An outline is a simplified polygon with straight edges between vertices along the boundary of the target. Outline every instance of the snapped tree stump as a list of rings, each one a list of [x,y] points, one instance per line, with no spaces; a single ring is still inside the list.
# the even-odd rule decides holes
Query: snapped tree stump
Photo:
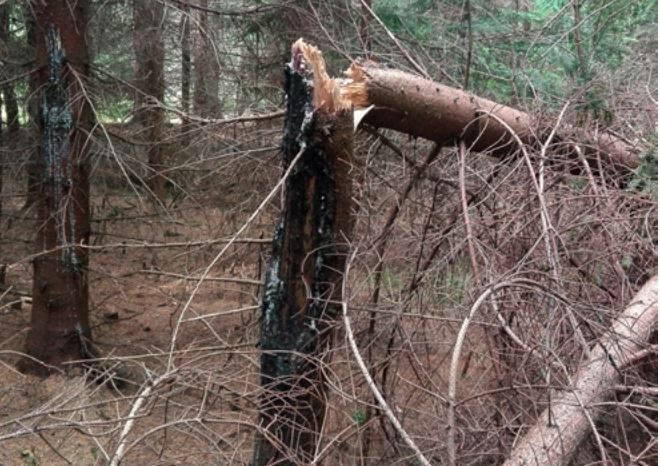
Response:
[[[291,62],[286,66],[286,111],[282,149],[284,169],[295,163],[285,184],[283,209],[274,234],[271,261],[266,273],[261,311],[261,385],[264,391],[260,404],[260,429],[255,442],[253,465],[258,466],[274,463],[279,465],[308,464],[313,458],[324,419],[326,393],[321,365],[326,357],[334,322],[339,314],[344,265],[353,223],[350,170],[352,157],[353,115],[351,104],[340,96],[338,84],[327,76],[323,59],[319,51],[300,40],[293,45]]]

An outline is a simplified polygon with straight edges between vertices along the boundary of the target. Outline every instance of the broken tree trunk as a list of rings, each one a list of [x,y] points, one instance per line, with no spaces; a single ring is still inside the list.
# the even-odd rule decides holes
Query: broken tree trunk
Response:
[[[606,400],[613,392],[622,367],[626,366],[631,357],[646,345],[653,330],[657,328],[658,307],[657,298],[657,276],[649,280],[633,299],[621,315],[612,323],[610,331],[603,336],[591,352],[588,361],[573,377],[571,383],[572,389],[554,401],[550,413],[546,411],[540,415],[537,422],[518,443],[504,466],[556,466],[568,464],[578,447],[593,428],[593,424],[604,411],[595,405]],[[548,418],[552,419],[552,425],[548,425]]]
[[[342,84],[342,93],[357,107],[375,107],[364,116],[362,121],[371,126],[391,129],[445,144],[453,144],[462,138],[472,151],[489,152],[498,156],[508,155],[517,148],[506,125],[526,144],[534,146],[545,141],[551,131],[544,127],[529,114],[501,104],[398,70],[388,69],[369,61],[356,61],[346,72],[350,79]],[[587,143],[583,145],[582,151],[592,167],[598,169],[602,166],[604,170],[618,177],[630,174],[639,164],[639,158],[635,151],[620,139],[608,133],[586,135]],[[577,154],[572,143],[565,145],[567,152],[577,159]]]
[[[21,370],[43,374],[67,360],[87,359],[91,356],[89,344],[91,333],[89,325],[87,251],[84,246],[89,243],[89,190],[88,135],[93,125],[91,108],[80,85],[88,75],[89,65],[85,35],[87,27],[87,2],[80,0],[73,6],[64,0],[35,3],[36,23],[36,54],[38,67],[38,81],[42,96],[38,119],[41,138],[38,161],[39,186],[36,204],[38,215],[36,226],[36,253],[33,262],[34,266],[31,323],[26,343],[28,357],[18,362]]]
[[[286,83],[287,107],[282,151],[284,168],[291,170],[285,185],[283,210],[274,234],[271,262],[266,273],[262,305],[261,364],[261,384],[264,391],[260,404],[260,429],[255,442],[253,466],[276,463],[280,465],[309,464],[313,459],[324,420],[326,397],[322,367],[332,335],[333,322],[338,315],[347,245],[353,226],[350,171],[352,155],[353,121],[351,104],[342,99],[336,82],[328,78],[320,51],[300,40],[293,45],[291,62],[286,66]]]

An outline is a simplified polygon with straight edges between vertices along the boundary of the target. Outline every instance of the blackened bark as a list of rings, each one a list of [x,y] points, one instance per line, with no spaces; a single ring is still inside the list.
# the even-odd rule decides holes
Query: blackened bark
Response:
[[[89,67],[85,34],[87,23],[87,1],[79,0],[73,6],[64,0],[35,3],[37,23],[36,46],[39,84],[42,94],[39,122],[41,137],[38,162],[40,181],[37,203],[38,219],[36,237],[36,257],[34,261],[33,294],[31,325],[26,344],[27,354],[51,366],[57,366],[68,360],[89,358],[91,333],[89,328],[87,250],[79,246],[89,243],[89,189],[86,135],[92,128],[92,114],[87,100],[80,97],[80,83],[88,74]],[[18,363],[21,370],[47,375],[50,369],[26,357]]]
[[[317,72],[311,85],[312,66],[295,46],[292,61],[286,68],[287,111],[282,151],[284,168],[288,167],[297,154],[302,153],[286,182],[284,208],[274,234],[271,262],[266,274],[262,304],[261,367],[261,382],[264,392],[261,402],[260,425],[269,435],[258,434],[255,446],[253,465],[260,466],[276,462],[283,465],[308,463],[312,460],[324,418],[326,393],[320,359],[326,358],[341,295],[341,286],[347,250],[346,241],[350,238],[353,222],[349,171],[352,155],[352,110],[346,106],[332,111],[315,104],[314,87],[322,86]]]

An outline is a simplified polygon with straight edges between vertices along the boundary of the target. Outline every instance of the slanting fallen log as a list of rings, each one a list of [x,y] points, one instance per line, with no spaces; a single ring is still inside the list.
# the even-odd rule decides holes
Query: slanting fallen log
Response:
[[[446,144],[450,144],[461,138],[476,151],[490,150],[496,153],[509,152],[512,141],[504,127],[496,120],[479,117],[478,110],[493,113],[510,126],[524,142],[531,144],[535,125],[531,117],[525,113],[435,82],[401,71],[382,67],[372,62],[358,62],[353,63],[346,73],[350,79],[344,86],[346,96],[357,107],[376,106],[363,118],[364,122],[373,126],[387,128]]]
[[[260,430],[255,441],[253,466],[307,464],[313,461],[319,435],[324,421],[326,393],[321,365],[332,333],[333,320],[338,317],[347,241],[351,236],[353,217],[350,170],[352,157],[353,115],[351,103],[341,98],[338,84],[327,76],[323,59],[319,51],[300,40],[293,45],[291,62],[287,65],[285,89],[287,98],[283,146],[283,165],[289,175],[286,180],[283,208],[274,236],[271,260],[265,279],[262,304],[261,363],[261,384],[264,391],[260,403]]]
[[[537,422],[517,444],[504,466],[556,466],[568,464],[578,447],[593,428],[593,424],[603,410],[593,406],[604,401],[613,393],[622,367],[647,343],[651,333],[657,327],[658,309],[657,297],[658,285],[656,276],[649,280],[633,299],[626,309],[611,325],[611,331],[604,335],[590,353],[588,361],[572,378],[570,391],[553,401],[550,413],[546,411],[540,415]],[[549,415],[552,420],[552,425],[548,425]]]
[[[372,126],[391,129],[444,144],[451,144],[461,139],[474,151],[491,153],[500,156],[508,154],[516,147],[508,129],[501,122],[513,130],[523,143],[536,146],[550,135],[550,129],[544,127],[531,115],[513,108],[398,70],[385,68],[370,61],[355,61],[346,72],[350,79],[342,84],[342,91],[356,108],[374,106],[361,121]],[[588,134],[583,131],[576,131],[584,134],[582,152],[593,167],[597,169],[601,167],[606,171],[617,176],[628,175],[639,165],[639,158],[635,150],[622,140],[609,133]],[[577,156],[574,146],[575,140],[565,146],[569,155]],[[562,138],[559,134],[552,143],[561,142]]]

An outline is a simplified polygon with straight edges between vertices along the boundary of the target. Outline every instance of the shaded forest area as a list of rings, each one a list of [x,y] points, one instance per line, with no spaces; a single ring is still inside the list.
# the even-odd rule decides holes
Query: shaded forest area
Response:
[[[652,465],[658,462],[657,368],[657,3],[649,0],[245,0],[15,1],[0,2],[0,465],[404,465]]]

